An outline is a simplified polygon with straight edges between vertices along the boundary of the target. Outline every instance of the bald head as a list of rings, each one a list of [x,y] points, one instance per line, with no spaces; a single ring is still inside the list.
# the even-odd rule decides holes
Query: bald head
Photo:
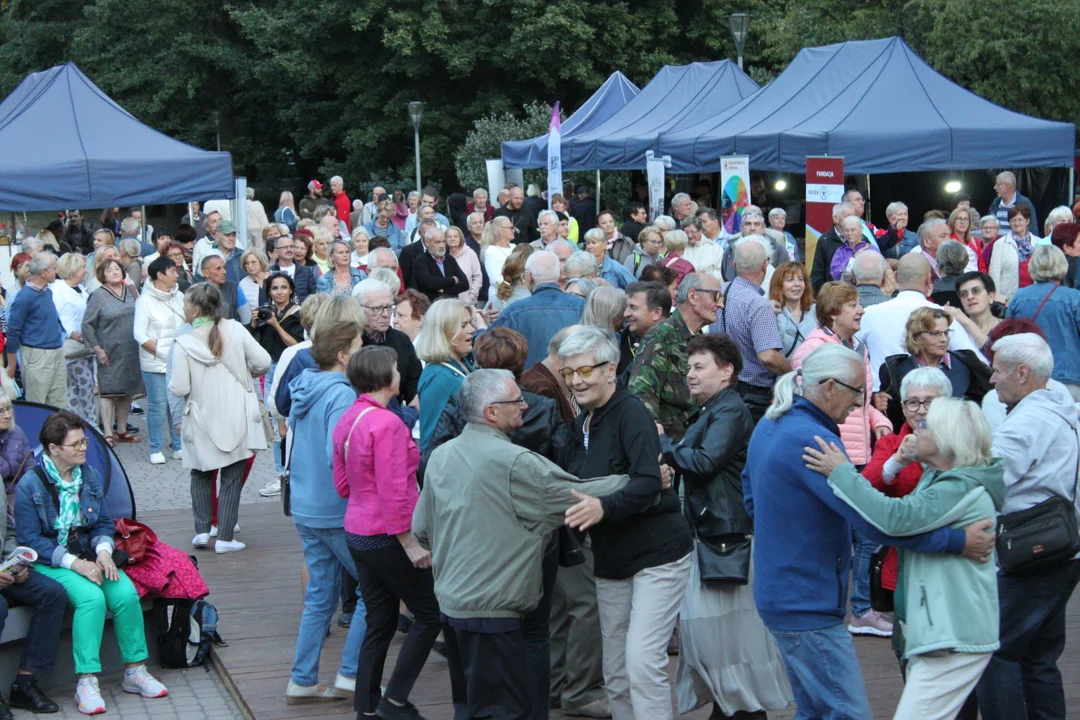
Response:
[[[900,290],[914,290],[928,296],[933,286],[933,277],[932,270],[929,260],[920,253],[906,253],[900,258],[897,270],[897,281]]]
[[[735,249],[734,262],[738,275],[752,279],[756,282],[760,282],[760,278],[764,278],[766,258],[766,252],[762,243],[756,240],[756,236],[751,236],[744,239]]]
[[[880,286],[883,282],[887,266],[885,259],[879,252],[861,252],[855,256],[852,271],[853,277],[858,285],[875,285]]]

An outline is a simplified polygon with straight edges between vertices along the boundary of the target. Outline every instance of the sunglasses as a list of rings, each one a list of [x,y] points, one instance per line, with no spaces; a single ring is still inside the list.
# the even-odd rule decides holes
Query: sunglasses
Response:
[[[610,364],[610,361],[588,366],[584,366],[576,368],[563,367],[559,372],[565,381],[571,381],[575,374],[584,379],[589,379],[596,369]]]

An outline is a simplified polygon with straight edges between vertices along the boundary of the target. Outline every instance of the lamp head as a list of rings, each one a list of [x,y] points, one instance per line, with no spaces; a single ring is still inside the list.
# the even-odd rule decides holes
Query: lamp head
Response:
[[[416,130],[420,129],[419,128],[424,108],[424,102],[412,101],[407,104],[409,116]]]

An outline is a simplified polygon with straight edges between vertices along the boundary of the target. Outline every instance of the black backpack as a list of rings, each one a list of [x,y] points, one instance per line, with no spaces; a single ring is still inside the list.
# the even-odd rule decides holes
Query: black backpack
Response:
[[[153,610],[154,618],[158,632],[157,641],[161,665],[167,668],[185,668],[205,665],[209,659],[211,648],[215,645],[222,647],[227,646],[217,631],[218,617],[216,608],[206,600],[175,600],[157,599]]]

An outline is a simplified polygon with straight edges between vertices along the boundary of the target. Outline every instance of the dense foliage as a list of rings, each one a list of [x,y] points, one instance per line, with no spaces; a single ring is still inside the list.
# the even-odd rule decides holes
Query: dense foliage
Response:
[[[607,0],[590,4],[541,0],[416,0],[412,2],[329,0],[307,5],[284,0],[216,2],[209,0],[160,0],[150,4],[115,0],[4,0],[0,5],[0,92],[9,92],[24,75],[68,60],[76,62],[95,82],[140,120],[197,146],[214,148],[218,138],[253,184],[284,185],[316,175],[343,174],[352,187],[412,176],[412,130],[404,104],[413,99],[427,103],[421,131],[424,177],[448,188],[476,184],[478,147],[488,154],[500,139],[517,139],[557,99],[571,112],[616,68],[643,86],[662,65],[735,56],[725,15],[736,10],[754,13],[746,67],[758,80],[775,76],[802,47],[844,40],[901,34],[933,67],[992,101],[1029,114],[1075,122],[1080,114],[1080,98],[1067,82],[1074,57],[1080,56],[1080,0],[981,0],[976,7],[966,0],[746,0],[736,5],[722,0]]]

